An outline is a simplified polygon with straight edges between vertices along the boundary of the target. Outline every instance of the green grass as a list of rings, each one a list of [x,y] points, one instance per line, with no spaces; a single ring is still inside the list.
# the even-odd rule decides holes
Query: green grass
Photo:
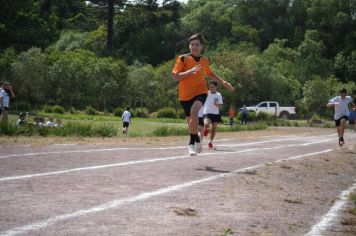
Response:
[[[110,115],[105,115],[101,114],[97,115],[75,114],[56,114],[40,112],[26,118],[28,122],[33,122],[33,117],[40,116],[47,118],[52,115],[55,118],[61,118],[63,127],[59,129],[47,128],[29,127],[18,129],[15,125],[18,115],[9,115],[9,126],[1,126],[0,134],[9,135],[9,136],[18,135],[33,136],[31,135],[46,136],[71,136],[94,137],[147,137],[158,136],[162,137],[171,136],[183,136],[188,135],[188,131],[187,124],[185,119],[162,118],[132,118],[132,122],[129,128],[128,134],[123,134],[121,117]],[[218,132],[231,132],[255,130],[260,130],[265,129],[269,126],[295,126],[297,127],[310,126],[306,121],[294,120],[279,120],[279,119],[267,121],[251,122],[246,125],[241,125],[239,121],[235,120],[235,125],[231,127],[227,124],[227,117],[223,117],[225,123],[218,126]],[[329,124],[324,126],[329,128]]]

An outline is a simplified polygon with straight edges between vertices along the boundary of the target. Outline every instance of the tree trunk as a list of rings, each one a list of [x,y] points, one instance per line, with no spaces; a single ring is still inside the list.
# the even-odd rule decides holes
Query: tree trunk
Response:
[[[107,50],[110,51],[112,50],[113,46],[113,26],[114,8],[114,0],[108,0],[108,14],[107,31]]]

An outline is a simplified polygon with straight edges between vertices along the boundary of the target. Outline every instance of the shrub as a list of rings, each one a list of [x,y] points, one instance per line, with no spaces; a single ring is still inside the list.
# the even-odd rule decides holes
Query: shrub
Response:
[[[53,111],[53,110],[52,106],[49,106],[47,105],[43,107],[43,111],[47,113],[52,113]]]
[[[85,113],[88,115],[96,115],[97,113],[97,111],[91,106],[87,106],[85,109]]]
[[[158,136],[162,137],[169,136],[183,136],[188,134],[188,132],[187,128],[183,128],[171,127],[163,126],[154,130],[153,133],[154,136]]]
[[[322,124],[323,122],[323,121],[319,115],[315,113],[314,113],[310,119],[311,120],[309,120],[312,125],[317,124]]]
[[[153,112],[149,114],[149,117],[152,118],[157,118],[157,112]]]
[[[183,109],[179,109],[177,113],[177,117],[181,119],[185,119],[186,118],[185,113]]]
[[[132,116],[136,117],[147,118],[149,115],[148,109],[143,107],[139,107],[132,110]]]
[[[78,113],[76,109],[73,107],[71,107],[69,111],[70,114],[77,114]]]
[[[124,111],[122,108],[118,107],[116,108],[115,108],[113,112],[114,116],[116,116],[121,117]]]
[[[160,118],[176,118],[177,116],[175,109],[167,107],[168,108],[163,108],[158,110],[157,113],[157,117]]]
[[[54,113],[63,114],[65,113],[65,111],[63,107],[58,105],[56,105],[52,107],[52,109]]]
[[[274,115],[263,112],[259,112],[257,115],[256,119],[262,121],[268,121],[266,120],[270,121],[274,119],[275,119]]]

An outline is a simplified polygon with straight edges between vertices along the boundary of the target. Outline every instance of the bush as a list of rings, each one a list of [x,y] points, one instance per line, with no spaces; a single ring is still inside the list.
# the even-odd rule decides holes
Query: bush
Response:
[[[181,119],[185,119],[186,118],[185,113],[183,109],[179,109],[177,113],[177,117]]]
[[[177,116],[175,109],[167,107],[168,108],[163,108],[158,110],[157,113],[157,118],[176,118]]]
[[[70,114],[77,114],[78,113],[76,109],[73,107],[71,107],[69,111]]]
[[[43,107],[43,111],[47,113],[52,113],[53,111],[53,110],[52,106],[49,106],[47,105]]]
[[[147,118],[149,115],[148,109],[147,108],[139,107],[132,110],[132,116],[136,117]]]
[[[116,116],[121,117],[124,111],[122,108],[118,107],[116,108],[115,108],[113,112],[114,116]]]
[[[184,136],[188,134],[188,132],[187,128],[179,128],[173,127],[175,128],[163,126],[158,128],[153,131],[153,135],[156,136],[164,137],[167,136]]]
[[[260,121],[270,121],[275,119],[274,115],[263,112],[259,112],[257,115],[256,119]]]
[[[93,107],[89,106],[88,105],[85,109],[85,113],[88,115],[96,115],[97,113],[97,112]]]
[[[56,105],[52,107],[52,109],[54,113],[63,114],[65,113],[65,111],[63,107],[58,105]]]
[[[315,113],[314,113],[310,119],[311,120],[309,120],[312,125],[315,124],[322,124],[323,122],[323,121],[319,115]]]

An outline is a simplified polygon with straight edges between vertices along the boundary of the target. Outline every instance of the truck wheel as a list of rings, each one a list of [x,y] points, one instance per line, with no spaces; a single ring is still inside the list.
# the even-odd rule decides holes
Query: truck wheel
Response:
[[[289,117],[289,113],[287,112],[283,112],[280,114],[280,118],[285,119],[283,120],[287,120]]]

